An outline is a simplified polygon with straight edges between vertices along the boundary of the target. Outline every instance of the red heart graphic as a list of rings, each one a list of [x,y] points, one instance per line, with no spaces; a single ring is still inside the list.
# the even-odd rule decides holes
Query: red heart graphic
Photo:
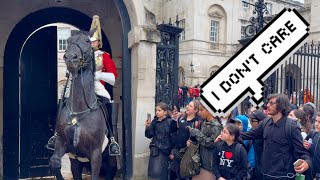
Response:
[[[225,155],[227,159],[231,159],[233,155],[232,152],[225,152]]]

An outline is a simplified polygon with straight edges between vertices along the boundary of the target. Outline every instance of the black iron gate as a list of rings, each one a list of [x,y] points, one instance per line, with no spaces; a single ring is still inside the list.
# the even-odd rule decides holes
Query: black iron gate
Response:
[[[50,129],[49,124],[55,117],[57,100],[57,27],[52,26],[43,28],[34,33],[27,41],[23,48],[21,55],[21,104],[20,108],[21,113],[20,130],[20,157],[19,161],[20,171],[20,178],[41,177],[49,175],[49,159],[53,152],[45,148],[46,143],[53,133]]]
[[[167,24],[161,24],[156,27],[161,32],[161,42],[157,46],[156,72],[156,88],[155,103],[164,102],[168,104],[171,108],[177,104],[178,82],[178,77],[179,55],[179,33],[181,33],[183,29],[172,25],[171,23]],[[178,27],[178,19],[176,22]]]
[[[319,81],[320,77],[319,73],[320,63],[320,43],[316,44],[311,43],[307,43],[303,45],[276,70],[265,82],[264,93],[264,99],[271,93],[279,93],[286,94],[292,104],[299,106],[303,104],[309,102],[313,102],[318,108],[320,103],[319,90]],[[249,107],[251,106],[247,98],[242,104],[242,113],[246,113]]]
[[[274,85],[274,92],[286,94],[290,100],[292,104],[301,105],[308,102],[313,102],[318,108],[319,104],[319,74],[320,48],[320,44],[313,44],[313,42],[309,44],[305,44],[291,57],[274,73],[275,82]]]

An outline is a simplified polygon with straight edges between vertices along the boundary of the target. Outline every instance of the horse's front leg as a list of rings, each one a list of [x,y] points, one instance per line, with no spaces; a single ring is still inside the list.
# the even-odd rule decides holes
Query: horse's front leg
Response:
[[[99,180],[99,174],[101,166],[102,159],[102,155],[101,148],[98,148],[96,149],[92,152],[90,160],[91,166],[91,180]]]
[[[63,144],[60,136],[57,136],[55,142],[55,147],[54,152],[50,159],[50,165],[57,178],[57,180],[64,180],[61,173],[61,159],[65,153],[65,148],[64,144]]]

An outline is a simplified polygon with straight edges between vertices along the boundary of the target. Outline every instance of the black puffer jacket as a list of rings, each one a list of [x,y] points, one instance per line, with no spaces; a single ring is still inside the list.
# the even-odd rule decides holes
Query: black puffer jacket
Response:
[[[145,128],[145,136],[150,139],[152,138],[150,145],[151,144],[152,144],[156,145],[159,149],[159,150],[163,152],[163,153],[170,154],[172,146],[171,139],[171,134],[172,134],[174,130],[173,127],[175,126],[176,122],[171,119],[171,117],[167,117],[161,121],[160,122],[156,116],[152,121],[150,126]]]
[[[214,150],[214,141],[220,134],[223,127],[218,121],[219,120],[214,120],[212,121],[206,121],[202,123],[201,130],[194,128],[191,132],[191,136],[195,137],[200,145],[200,154],[202,165],[203,168],[209,171],[213,171],[213,168],[214,160],[212,155]]]

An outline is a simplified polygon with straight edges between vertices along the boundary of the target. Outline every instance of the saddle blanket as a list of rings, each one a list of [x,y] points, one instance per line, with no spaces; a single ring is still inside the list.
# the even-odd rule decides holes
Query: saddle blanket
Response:
[[[76,159],[81,162],[89,162],[89,159],[88,158],[80,157],[77,156],[71,153],[67,153],[68,156],[73,159]],[[104,141],[102,145],[102,151],[100,152],[103,152],[107,146],[109,141],[106,135],[105,136]]]

